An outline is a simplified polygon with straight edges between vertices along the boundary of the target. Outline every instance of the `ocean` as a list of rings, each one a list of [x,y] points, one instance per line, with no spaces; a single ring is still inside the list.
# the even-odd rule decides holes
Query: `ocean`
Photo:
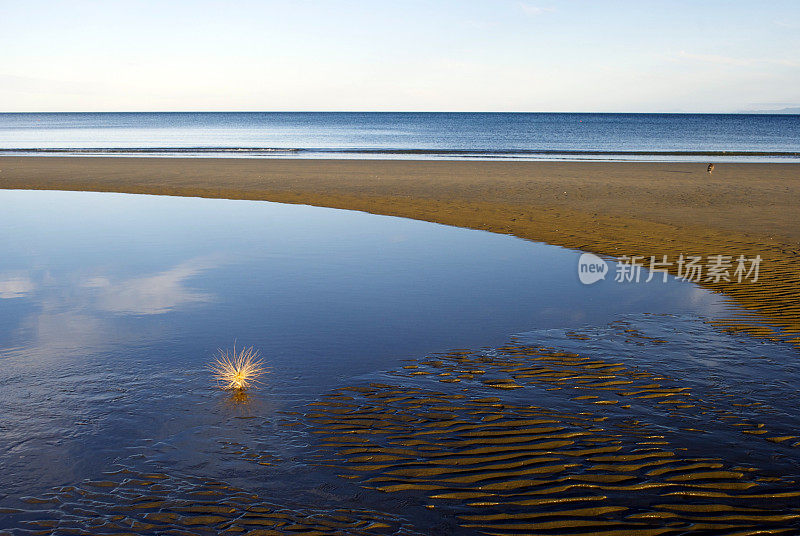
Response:
[[[435,113],[327,112],[179,112],[167,113],[0,113],[0,155],[172,156],[257,158],[504,159],[531,160],[741,161],[800,162],[800,115],[565,113]]]

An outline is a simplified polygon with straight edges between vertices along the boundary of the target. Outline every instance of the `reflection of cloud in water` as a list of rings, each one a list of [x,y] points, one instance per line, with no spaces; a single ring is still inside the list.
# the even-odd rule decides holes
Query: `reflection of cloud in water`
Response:
[[[395,234],[390,237],[389,242],[392,243],[401,243],[408,242],[409,240],[408,236],[404,234]]]
[[[194,291],[186,287],[186,280],[208,269],[210,265],[197,262],[187,262],[166,271],[154,275],[129,279],[115,283],[104,277],[97,277],[87,280],[83,286],[85,287],[102,289],[97,302],[98,308],[110,312],[128,314],[162,314],[184,305],[192,303],[209,301],[212,297],[205,293]]]
[[[40,353],[46,354],[57,351],[61,352],[94,347],[103,342],[107,335],[107,327],[105,322],[100,318],[87,314],[70,311],[60,312],[46,311],[40,314],[29,316],[23,323],[23,329],[31,331],[35,338],[26,352],[34,348]]]
[[[102,288],[107,287],[111,285],[111,281],[106,277],[98,276],[99,277],[94,277],[87,280],[82,283],[80,287],[91,288]]]
[[[39,312],[15,319],[18,323],[16,332],[24,342],[1,350],[7,355],[23,353],[27,356],[55,356],[96,351],[102,348],[125,343],[127,339],[158,336],[153,330],[160,329],[152,325],[129,324],[116,315],[155,315],[167,313],[185,305],[211,301],[212,295],[187,288],[188,280],[217,265],[207,260],[195,259],[156,274],[115,280],[114,276],[96,275],[82,280],[71,277],[48,282],[49,274],[42,275],[44,283],[38,286],[28,275],[0,274],[0,298],[23,297],[40,306]],[[62,292],[65,287],[71,292]]]
[[[694,306],[698,308],[700,313],[710,316],[714,316],[719,314],[725,310],[728,306],[726,302],[728,301],[726,297],[691,283],[686,283],[693,285],[686,295],[690,303]]]
[[[6,274],[5,276],[0,276],[0,299],[9,299],[22,297],[31,292],[35,289],[35,285],[29,277],[25,276],[10,276]]]

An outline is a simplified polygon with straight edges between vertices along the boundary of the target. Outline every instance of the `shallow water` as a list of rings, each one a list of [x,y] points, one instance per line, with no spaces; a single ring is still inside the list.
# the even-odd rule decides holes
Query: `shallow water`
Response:
[[[798,428],[796,387],[800,379],[796,350],[788,345],[725,333],[704,322],[736,311],[724,298],[684,282],[621,284],[608,280],[586,287],[577,280],[578,252],[490,233],[349,211],[259,202],[71,192],[0,191],[0,359],[5,373],[0,380],[0,506],[21,509],[0,523],[0,527],[24,529],[26,520],[59,521],[85,527],[91,517],[114,517],[130,498],[144,495],[136,481],[158,472],[160,501],[186,508],[192,494],[255,494],[303,519],[340,508],[355,509],[354,526],[369,512],[382,515],[390,533],[440,524],[445,531],[463,523],[428,507],[426,494],[392,498],[338,476],[347,457],[321,468],[315,464],[330,455],[318,440],[328,425],[314,421],[313,406],[341,387],[402,381],[402,389],[431,389],[478,398],[493,395],[516,407],[532,404],[565,414],[600,409],[614,427],[641,421],[684,449],[722,457],[731,465],[751,462],[771,477],[788,478],[798,473],[797,439],[782,439]],[[596,400],[563,396],[567,387],[540,382],[512,389],[466,377],[452,382],[436,374],[408,374],[423,357],[464,347],[491,361],[509,340],[622,364],[694,397],[683,409],[639,402],[595,405]],[[263,387],[242,403],[215,388],[205,367],[217,348],[234,345],[259,347],[271,369]],[[514,374],[494,364],[500,383]],[[219,479],[240,492],[207,483]]]

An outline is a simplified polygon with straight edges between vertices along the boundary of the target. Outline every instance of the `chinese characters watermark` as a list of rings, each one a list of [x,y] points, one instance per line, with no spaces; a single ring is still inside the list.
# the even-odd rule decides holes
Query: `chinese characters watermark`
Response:
[[[662,282],[667,282],[671,270],[675,273],[678,280],[698,283],[743,282],[757,283],[762,259],[760,255],[748,258],[744,255],[709,255],[704,258],[700,256],[680,254],[676,259],[669,259],[667,255],[655,256],[630,256],[624,255],[618,258],[616,264],[614,281],[619,283],[630,282],[649,282],[659,276]],[[588,285],[605,278],[610,271],[607,264],[602,258],[590,253],[583,253],[579,259],[578,274],[581,282]]]

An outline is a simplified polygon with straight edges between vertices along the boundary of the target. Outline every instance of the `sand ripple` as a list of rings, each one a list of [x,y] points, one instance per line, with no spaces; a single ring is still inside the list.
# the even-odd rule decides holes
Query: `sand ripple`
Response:
[[[793,533],[800,529],[800,486],[792,479],[771,475],[756,466],[737,464],[712,452],[696,457],[687,447],[649,423],[623,416],[626,409],[644,405],[645,412],[659,412],[673,419],[677,429],[684,412],[708,414],[721,410],[672,380],[617,362],[527,346],[509,346],[489,352],[458,351],[423,360],[386,376],[397,381],[340,389],[314,405],[306,415],[330,464],[344,476],[378,492],[409,494],[445,516],[455,516],[464,529],[487,534],[580,534],[633,535],[682,534],[688,531],[730,535]],[[560,404],[536,405],[536,393],[555,391]],[[738,435],[743,441],[782,440],[766,431],[762,434]],[[758,427],[746,427],[743,432],[759,431]]]
[[[42,497],[28,497],[23,500],[30,505],[30,509],[3,509],[0,513],[7,517],[6,524],[18,527],[13,534],[88,535],[165,534],[186,536],[224,534],[238,534],[252,536],[266,536],[276,534],[326,535],[331,534],[375,535],[384,534],[408,535],[417,534],[396,516],[358,509],[320,509],[275,504],[253,493],[222,482],[172,476],[162,473],[145,474],[124,468],[118,471],[104,474],[104,480],[86,481],[79,485],[60,488]],[[11,534],[1,530],[0,534]]]

